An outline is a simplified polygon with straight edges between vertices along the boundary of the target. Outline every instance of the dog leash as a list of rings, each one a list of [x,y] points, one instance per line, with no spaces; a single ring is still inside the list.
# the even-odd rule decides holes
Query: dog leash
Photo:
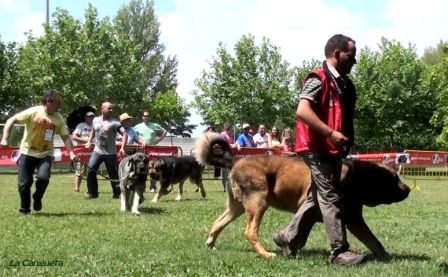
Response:
[[[80,161],[77,161],[80,163],[85,166],[89,169],[95,172],[96,174],[101,176],[107,180],[111,181],[112,182],[119,182],[129,177],[129,176],[131,172],[127,173],[123,178],[119,179],[111,179],[108,177],[102,174],[90,167],[85,163]],[[74,164],[73,160],[70,166],[71,168],[74,168],[74,166],[72,167],[73,163]]]

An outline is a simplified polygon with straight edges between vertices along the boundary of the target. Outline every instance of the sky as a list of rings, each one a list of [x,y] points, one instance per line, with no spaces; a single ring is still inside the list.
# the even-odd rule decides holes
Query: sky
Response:
[[[436,45],[441,39],[448,40],[448,0],[385,0],[367,1],[349,0],[232,0],[154,0],[155,11],[161,24],[161,40],[166,46],[165,55],[176,55],[179,61],[178,72],[178,94],[188,101],[193,101],[191,91],[195,89],[194,80],[199,77],[202,70],[207,69],[207,64],[216,52],[219,42],[224,42],[231,52],[234,45],[243,35],[252,34],[259,43],[263,37],[269,38],[274,45],[278,46],[284,59],[294,66],[313,58],[323,60],[323,51],[325,43],[333,34],[340,33],[352,37],[356,42],[358,49],[367,46],[374,50],[378,49],[378,45],[382,36],[399,41],[404,44],[412,43],[416,45],[418,54],[422,55],[425,48]],[[41,35],[43,31],[42,24],[45,20],[46,0],[0,0],[0,34],[3,41],[24,41],[23,32],[31,29],[35,35]],[[129,2],[128,0],[78,0],[74,1],[62,0],[50,0],[50,15],[59,7],[65,9],[76,18],[82,19],[89,2],[96,7],[101,17],[108,16],[112,18],[121,6]],[[203,120],[193,109],[190,124],[200,124]],[[199,126],[193,133],[193,137],[199,137],[206,126]]]

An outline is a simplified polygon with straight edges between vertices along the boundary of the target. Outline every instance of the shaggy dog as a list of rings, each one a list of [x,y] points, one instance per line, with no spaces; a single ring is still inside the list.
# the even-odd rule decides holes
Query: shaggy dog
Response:
[[[196,160],[200,163],[230,169],[230,179],[227,190],[228,194],[227,207],[223,214],[214,222],[206,244],[214,250],[217,237],[227,225],[246,212],[248,216],[246,235],[252,246],[260,256],[268,258],[276,255],[265,250],[258,239],[258,231],[262,218],[269,206],[279,210],[295,213],[305,201],[311,188],[312,180],[309,168],[300,158],[290,157],[256,155],[238,159],[234,155],[228,142],[218,134],[208,133],[196,142],[195,149]],[[410,188],[401,182],[395,171],[388,166],[360,160],[349,161],[345,160],[342,166],[341,180],[338,189],[343,201],[347,227],[350,232],[357,238],[378,258],[389,258],[388,254],[381,243],[370,230],[365,221],[362,214],[363,206],[374,207],[383,204],[390,204],[403,201],[409,196]],[[316,217],[309,225],[309,230],[300,230],[300,240],[295,246],[295,250],[303,249],[314,222],[322,222],[322,216],[317,209]],[[218,144],[222,151],[215,151]]]

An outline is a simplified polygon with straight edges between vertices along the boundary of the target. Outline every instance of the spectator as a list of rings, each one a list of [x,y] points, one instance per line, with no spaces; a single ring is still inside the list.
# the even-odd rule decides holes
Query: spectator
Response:
[[[135,126],[134,125],[134,129],[137,133],[143,140],[146,145],[156,145],[165,138],[167,132],[164,128],[157,124],[150,121],[152,116],[148,110],[142,110],[142,118],[143,122]],[[150,192],[155,193],[156,191],[156,181],[150,180]]]
[[[75,141],[77,146],[84,145],[88,140],[91,131],[93,127],[92,122],[95,115],[93,112],[89,111],[85,115],[84,119],[85,121],[78,124],[75,129],[72,135],[72,140]],[[82,178],[85,174],[86,168],[84,164],[80,162],[78,162],[76,171],[75,172],[74,189],[75,193],[80,193],[80,186]]]
[[[122,126],[125,130],[127,134],[128,140],[127,139],[127,144],[140,144],[144,148],[146,145],[142,138],[135,132],[134,128],[131,127],[132,123],[132,117],[131,117],[126,113],[124,113],[120,115],[119,119]],[[122,141],[122,137],[118,132],[116,139],[117,142],[121,143]]]
[[[269,148],[279,149],[283,150],[283,145],[282,138],[280,134],[279,128],[277,126],[273,126],[271,130],[271,133],[269,137],[269,142],[268,144]]]
[[[268,148],[269,144],[269,141],[270,137],[268,133],[266,133],[266,130],[265,125],[261,124],[262,125],[259,125],[258,133],[254,136],[253,137],[254,143],[255,143],[257,148]]]
[[[250,125],[246,123],[244,124],[243,125],[243,133],[238,137],[237,141],[238,149],[241,147],[256,147],[255,142],[254,144],[253,136],[250,134],[249,133]]]

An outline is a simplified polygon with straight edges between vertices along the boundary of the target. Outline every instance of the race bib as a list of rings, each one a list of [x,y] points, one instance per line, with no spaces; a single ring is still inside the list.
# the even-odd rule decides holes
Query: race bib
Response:
[[[45,132],[44,136],[44,140],[49,142],[52,141],[54,130],[50,129],[46,129]]]

